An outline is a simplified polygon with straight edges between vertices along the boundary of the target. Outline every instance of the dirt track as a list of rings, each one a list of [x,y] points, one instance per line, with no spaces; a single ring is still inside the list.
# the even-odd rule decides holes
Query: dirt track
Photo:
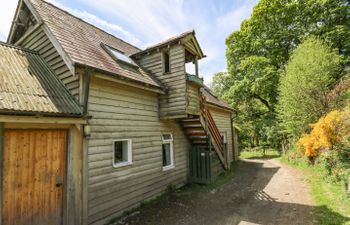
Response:
[[[253,225],[257,224],[270,225],[311,225],[316,223],[313,217],[313,204],[309,194],[309,190],[304,181],[302,174],[298,171],[283,165],[276,160],[249,159],[241,161],[238,164],[236,175],[234,179],[219,189],[208,192],[194,192],[190,189],[176,192],[158,202],[145,207],[139,211],[134,212],[131,216],[124,218],[116,224],[133,225],[244,225]]]

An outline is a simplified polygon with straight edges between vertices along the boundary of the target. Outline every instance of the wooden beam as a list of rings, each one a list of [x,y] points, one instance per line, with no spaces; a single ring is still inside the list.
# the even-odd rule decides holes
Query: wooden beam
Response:
[[[88,112],[88,101],[90,89],[90,85],[92,76],[94,72],[92,69],[87,68],[85,72],[84,80],[83,97],[83,113],[85,116]]]
[[[27,37],[33,34],[33,32],[34,32],[41,27],[42,23],[37,23],[36,25],[29,30],[17,41],[16,41],[15,45],[19,46]]]
[[[89,183],[88,182],[89,178],[88,169],[88,141],[87,139],[83,137],[82,140],[81,156],[82,158],[82,172],[81,177],[82,175],[81,190],[82,207],[81,212],[81,224],[86,225],[84,224],[88,224],[88,187]],[[81,130],[83,131],[83,126],[81,126]]]
[[[4,138],[3,139],[4,131],[4,124],[0,122],[0,209],[4,208],[3,207],[2,195],[3,195],[3,161],[3,156]],[[2,212],[0,212],[0,225],[2,225]]]
[[[20,8],[21,8],[23,4],[23,0],[18,0],[18,2],[15,14],[13,20],[13,23],[12,21],[10,32],[7,39],[7,43],[8,43],[12,44],[12,40],[14,33],[15,30],[17,25],[14,22],[17,21],[18,16],[19,14]],[[1,225],[1,220],[0,223]]]
[[[24,116],[18,116],[4,115],[0,115],[0,124],[1,122],[12,123],[38,123],[57,124],[86,124],[86,120],[82,118],[75,118],[47,117]]]
[[[71,73],[75,76],[75,70],[74,63],[73,61],[65,51],[54,35],[53,35],[51,31],[46,24],[42,24],[44,25],[42,26],[45,33],[48,37],[51,42],[59,54],[62,58],[66,65],[69,69]]]
[[[25,3],[29,10],[33,15],[35,19],[36,19],[38,23],[42,22],[42,20],[39,14],[35,9],[30,1],[31,0],[23,0],[24,4]]]
[[[196,54],[195,59],[195,73],[198,78],[199,75],[198,61],[198,56]]]

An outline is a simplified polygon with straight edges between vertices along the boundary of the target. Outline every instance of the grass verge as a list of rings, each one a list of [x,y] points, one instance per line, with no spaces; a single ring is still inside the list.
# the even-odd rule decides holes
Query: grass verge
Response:
[[[313,199],[316,206],[314,211],[317,222],[317,224],[322,225],[350,225],[350,199],[346,195],[345,189],[343,184],[327,182],[317,166],[312,166],[308,165],[308,163],[301,159],[297,159],[290,161],[285,157],[280,157],[279,160],[284,163],[292,166],[302,170],[306,176],[306,178],[310,185],[310,193]]]
[[[271,158],[275,158],[280,157],[280,153],[278,151],[271,149],[267,149],[265,152],[261,149],[258,150],[246,151],[241,152],[240,154],[240,158],[243,159],[256,159]]]

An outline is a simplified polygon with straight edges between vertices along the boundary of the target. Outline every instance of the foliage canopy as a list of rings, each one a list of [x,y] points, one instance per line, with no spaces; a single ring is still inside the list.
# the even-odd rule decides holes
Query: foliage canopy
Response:
[[[301,44],[293,53],[287,65],[285,75],[281,77],[279,88],[280,95],[277,107],[278,117],[280,120],[285,132],[291,136],[298,137],[306,130],[309,124],[315,122],[321,116],[325,114],[328,109],[327,95],[330,91],[330,87],[334,83],[335,79],[334,75],[338,74],[341,57],[318,39],[311,36]]]
[[[343,68],[349,64],[350,48],[350,4],[348,0],[261,0],[254,8],[250,19],[243,21],[239,30],[230,34],[226,40],[227,49],[226,53],[228,68],[228,74],[221,73],[214,76],[213,90],[231,104],[238,113],[235,122],[242,130],[240,138],[243,142],[243,147],[247,144],[254,144],[253,139],[260,139],[270,144],[268,140],[279,139],[265,133],[274,134],[279,130],[275,112],[277,101],[279,79],[284,74],[285,66],[292,52],[306,37],[313,35],[321,38],[329,46],[343,56]],[[221,77],[225,80],[220,81]]]

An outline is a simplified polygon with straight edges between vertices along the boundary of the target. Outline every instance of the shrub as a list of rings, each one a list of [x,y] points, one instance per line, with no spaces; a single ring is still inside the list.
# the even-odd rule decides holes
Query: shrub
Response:
[[[334,183],[339,183],[339,182],[345,185],[350,174],[350,162],[349,155],[350,154],[345,151],[339,149],[336,151],[329,151],[325,152],[318,157],[316,161],[316,164],[323,176],[325,178],[329,180]]]
[[[312,129],[311,134],[305,134],[300,138],[298,142],[298,146],[304,151],[306,156],[311,157],[316,157],[320,151],[324,151],[331,150],[335,144],[341,143],[345,138],[348,134],[348,129],[347,129],[345,112],[334,110],[329,113],[325,116],[320,118],[318,122],[311,125]]]

